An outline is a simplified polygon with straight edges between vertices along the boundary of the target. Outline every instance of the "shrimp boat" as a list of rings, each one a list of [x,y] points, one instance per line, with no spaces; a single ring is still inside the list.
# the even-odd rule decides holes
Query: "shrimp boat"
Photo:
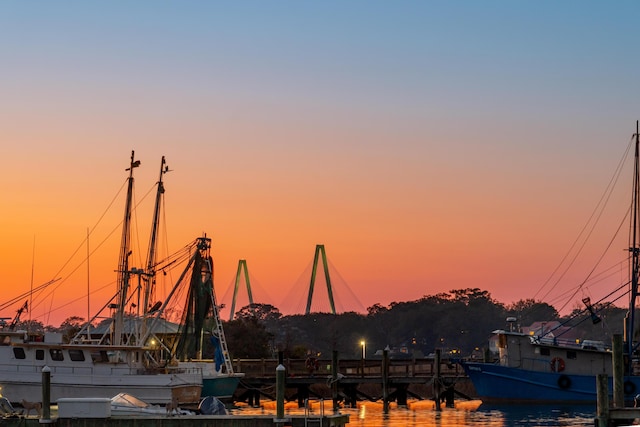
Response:
[[[82,397],[111,398],[120,393],[128,393],[151,404],[166,404],[177,401],[180,405],[197,405],[201,398],[204,378],[213,383],[218,378],[224,381],[238,380],[231,367],[213,290],[213,266],[210,252],[211,240],[205,236],[196,239],[166,260],[157,262],[155,258],[159,211],[164,190],[163,176],[168,170],[163,156],[160,170],[149,250],[145,269],[130,267],[130,227],[132,211],[133,172],[140,164],[132,151],[129,171],[117,277],[118,288],[116,294],[102,308],[69,342],[64,342],[60,333],[32,334],[12,328],[0,328],[0,385],[2,395],[14,402],[31,401],[42,394],[42,371],[46,366],[50,371],[50,396],[52,403],[62,398],[77,398]],[[202,332],[206,313],[217,337],[224,366],[216,369],[214,363],[189,364],[181,362],[173,344],[181,339],[167,339],[167,334],[159,335],[160,326],[170,325],[162,316],[185,284],[205,303],[206,312],[199,312],[199,330],[194,330],[193,325],[177,330],[177,337]],[[153,298],[156,272],[165,272],[174,265],[183,265],[187,261],[178,281],[164,301],[151,304]],[[125,312],[125,307],[139,306],[137,313]],[[101,314],[110,309],[109,317]],[[183,312],[191,310],[188,305]]]
[[[612,353],[602,342],[585,340],[579,344],[574,340],[563,339],[553,327],[527,334],[515,327],[516,318],[509,318],[510,327],[493,331],[490,341],[497,350],[497,360],[493,362],[459,361],[474,386],[478,397],[485,403],[569,403],[584,404],[596,402],[596,375],[607,374],[611,385],[613,376]],[[637,370],[638,341],[635,333],[636,321],[636,300],[638,296],[640,245],[639,225],[640,215],[640,183],[639,136],[637,123],[635,137],[635,153],[629,246],[629,278],[628,284],[629,304],[624,326],[624,390],[625,400],[630,401],[640,392],[640,377]],[[584,312],[596,325],[600,321],[597,311],[590,302],[588,297],[583,300],[587,308]]]

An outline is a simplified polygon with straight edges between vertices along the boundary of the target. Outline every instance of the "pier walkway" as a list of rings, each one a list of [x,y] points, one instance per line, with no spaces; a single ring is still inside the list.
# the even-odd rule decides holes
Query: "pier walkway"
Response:
[[[332,377],[332,359],[242,359],[233,361],[234,371],[245,373],[233,400],[245,402],[252,406],[259,406],[261,396],[271,399],[275,399],[276,368],[281,362],[286,370],[286,400],[291,401],[297,400],[299,407],[303,407],[305,399],[312,397],[328,399],[332,398],[332,384],[337,381],[338,397],[348,406],[354,406],[358,400],[378,401],[384,398],[383,383],[389,389],[386,401],[395,401],[400,405],[406,405],[408,397],[419,399],[432,399],[436,394],[448,400],[453,400],[454,394],[470,400],[473,389],[461,366],[448,359],[442,359],[438,370],[435,360],[431,358],[414,359],[408,358],[390,358],[385,376],[382,358],[376,359],[338,359],[337,378]]]

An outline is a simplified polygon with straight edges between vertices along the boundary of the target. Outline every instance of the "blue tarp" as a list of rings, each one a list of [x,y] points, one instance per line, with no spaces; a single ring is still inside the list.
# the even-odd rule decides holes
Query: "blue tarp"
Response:
[[[214,358],[216,371],[220,371],[220,370],[224,363],[224,357],[221,346],[219,338],[214,335],[212,335],[210,339],[211,344],[214,346]]]

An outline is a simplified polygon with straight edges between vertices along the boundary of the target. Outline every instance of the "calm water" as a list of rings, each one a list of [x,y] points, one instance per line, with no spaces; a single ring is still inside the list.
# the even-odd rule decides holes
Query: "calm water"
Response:
[[[478,401],[456,402],[456,408],[444,408],[439,412],[434,410],[434,404],[430,401],[409,402],[408,408],[398,408],[392,404],[389,414],[384,415],[381,403],[361,402],[358,408],[350,409],[343,408],[339,411],[350,415],[349,427],[396,427],[439,426],[506,427],[563,426],[594,426],[595,405],[583,406],[544,406],[540,405],[518,406],[493,406],[483,405]],[[236,414],[275,413],[275,402],[264,402],[260,409],[241,407],[231,411]],[[288,402],[285,407],[286,414],[304,414],[303,410],[298,409],[296,404]],[[312,402],[312,412],[316,414],[320,411],[319,402]],[[326,414],[331,412],[331,402],[325,402]]]

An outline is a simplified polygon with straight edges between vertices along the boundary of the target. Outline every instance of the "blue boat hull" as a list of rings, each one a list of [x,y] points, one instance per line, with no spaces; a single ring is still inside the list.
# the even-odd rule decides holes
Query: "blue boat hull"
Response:
[[[477,395],[483,402],[494,403],[549,403],[561,401],[567,403],[596,403],[596,375],[580,375],[551,372],[539,372],[487,363],[471,362],[460,362],[476,390]],[[640,377],[625,377],[624,382],[625,399],[632,400],[640,391]],[[608,390],[612,390],[612,379],[610,377],[610,386]]]

